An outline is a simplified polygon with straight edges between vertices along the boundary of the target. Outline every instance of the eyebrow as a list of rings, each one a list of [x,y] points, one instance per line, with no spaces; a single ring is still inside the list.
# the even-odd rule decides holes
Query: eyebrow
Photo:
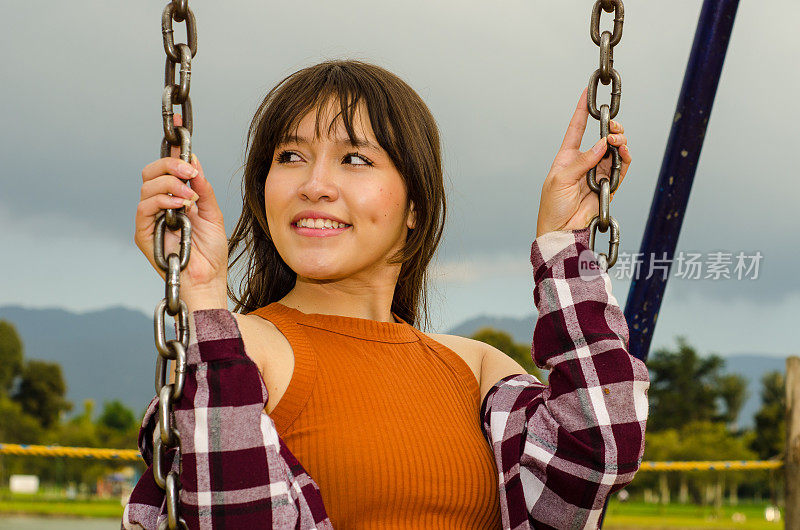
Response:
[[[377,151],[380,151],[380,147],[365,139],[361,138],[356,138],[354,142],[347,138],[335,140],[335,144],[344,144],[359,148],[363,147],[370,148]],[[284,137],[281,143],[290,143],[307,144],[311,143],[309,139],[298,135],[291,134]]]

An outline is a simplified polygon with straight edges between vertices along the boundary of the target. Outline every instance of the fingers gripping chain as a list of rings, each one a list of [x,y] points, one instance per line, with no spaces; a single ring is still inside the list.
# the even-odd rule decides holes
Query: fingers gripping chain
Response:
[[[180,272],[188,266],[191,246],[191,224],[184,207],[164,210],[157,217],[154,236],[154,258],[158,267],[165,273],[165,297],[157,305],[154,316],[154,327],[157,355],[155,382],[156,392],[159,396],[158,431],[155,441],[153,472],[156,483],[166,491],[167,517],[158,528],[171,529],[188,528],[180,513],[180,474],[168,469],[165,459],[168,452],[173,452],[180,471],[181,453],[180,434],[174,424],[173,406],[182,396],[186,370],[186,352],[189,340],[189,317],[187,305],[180,298]],[[195,18],[186,0],[171,0],[162,12],[161,24],[166,61],[164,87],[162,94],[162,116],[164,133],[160,151],[161,158],[169,157],[173,146],[180,147],[180,159],[191,164],[192,109],[190,96],[191,61],[197,50],[197,38]],[[167,229],[180,231],[180,253],[166,254],[164,235]],[[174,44],[173,21],[186,23],[188,44]],[[165,332],[165,314],[174,317],[177,339],[168,341]],[[174,126],[173,109],[174,105],[181,105],[183,125]],[[175,382],[168,383],[168,370],[170,359],[175,363]],[[176,65],[180,65],[179,82],[175,83]]]
[[[592,10],[590,25],[590,35],[593,42],[600,47],[600,67],[591,74],[588,86],[587,99],[588,110],[592,117],[600,121],[601,138],[609,135],[609,122],[618,114],[621,97],[621,77],[613,67],[613,48],[621,41],[624,19],[624,8],[622,0],[596,0]],[[614,217],[610,215],[610,200],[619,185],[621,169],[621,158],[617,147],[609,144],[606,156],[611,156],[610,176],[597,181],[596,174],[597,166],[591,168],[586,174],[588,187],[598,195],[599,214],[590,221],[590,247],[594,251],[595,237],[597,230],[604,233],[611,229],[608,254],[599,253],[600,265],[604,271],[613,266],[617,259],[620,236],[619,224]],[[597,93],[598,83],[605,85],[611,84],[611,103],[597,107]],[[603,11],[614,14],[613,33],[608,31],[600,32],[600,19]]]

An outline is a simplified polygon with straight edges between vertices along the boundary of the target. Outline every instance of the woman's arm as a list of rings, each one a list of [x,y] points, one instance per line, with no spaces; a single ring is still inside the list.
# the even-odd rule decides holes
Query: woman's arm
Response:
[[[580,276],[581,261],[592,255],[588,248],[589,228],[579,230],[550,232],[539,237],[533,242],[531,257],[535,282],[534,299],[539,313],[533,336],[532,358],[539,367],[551,370],[547,387],[529,374],[510,375],[497,382],[483,400],[481,412],[484,433],[493,450],[502,485],[500,495],[504,528],[594,528],[601,514],[606,497],[631,481],[641,462],[648,409],[647,392],[649,381],[646,365],[628,353],[628,329],[624,316],[611,292],[610,278],[606,273]]]
[[[318,487],[279,437],[271,417],[262,414],[268,395],[257,367],[245,353],[240,331],[233,315],[226,309],[192,310],[190,321],[190,344],[187,353],[187,372],[183,395],[175,406],[174,419],[181,438],[182,465],[172,461],[174,455],[169,452],[164,466],[179,472],[181,487],[181,515],[190,528],[226,527],[231,528],[331,528]],[[137,484],[125,509],[123,520],[123,528],[157,528],[159,520],[165,517],[164,491],[156,485],[151,471],[158,402],[155,398],[148,407],[139,436],[140,450],[148,468]]]

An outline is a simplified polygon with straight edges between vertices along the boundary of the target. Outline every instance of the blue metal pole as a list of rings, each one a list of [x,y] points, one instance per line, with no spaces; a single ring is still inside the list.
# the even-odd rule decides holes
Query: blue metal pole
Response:
[[[647,357],[688,201],[738,7],[739,0],[704,0],[665,152],[659,177],[640,249],[642,260],[641,269],[632,281],[625,308],[625,316],[629,326],[629,347],[631,354],[644,361]],[[666,274],[655,268],[651,256],[667,266]],[[609,496],[599,522],[602,527]]]
[[[738,5],[738,0],[704,0],[695,35],[649,215],[640,249],[641,269],[631,283],[624,314],[630,330],[630,352],[639,359],[646,360],[676,247],[721,73]],[[666,275],[659,263],[666,266]]]

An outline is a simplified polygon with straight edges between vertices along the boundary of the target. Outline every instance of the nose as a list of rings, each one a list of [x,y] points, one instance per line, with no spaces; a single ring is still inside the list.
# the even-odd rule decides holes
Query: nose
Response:
[[[316,202],[326,198],[330,201],[335,201],[338,197],[338,188],[332,174],[333,173],[322,160],[311,163],[307,176],[298,188],[298,192],[301,198]]]

